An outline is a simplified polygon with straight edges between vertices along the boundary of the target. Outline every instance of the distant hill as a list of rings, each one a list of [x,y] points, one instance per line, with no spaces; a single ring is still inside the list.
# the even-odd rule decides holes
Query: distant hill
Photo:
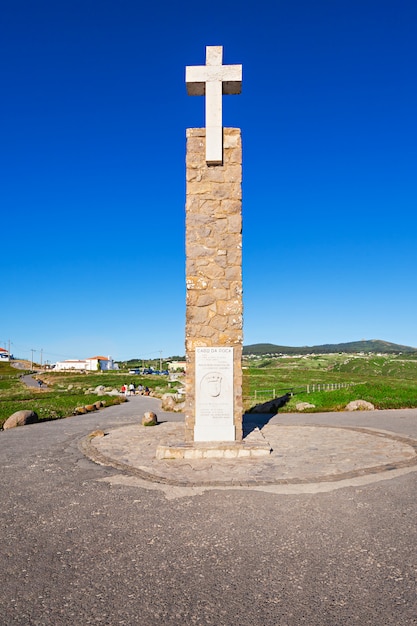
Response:
[[[335,344],[327,344],[312,346],[295,347],[283,346],[267,343],[263,343],[248,345],[243,347],[243,354],[246,355],[252,354],[256,355],[275,354],[285,354],[289,355],[302,354],[309,354],[313,353],[317,354],[340,353],[356,353],[360,352],[369,353],[410,353],[417,352],[417,348],[392,343],[380,340],[364,340],[352,342]]]

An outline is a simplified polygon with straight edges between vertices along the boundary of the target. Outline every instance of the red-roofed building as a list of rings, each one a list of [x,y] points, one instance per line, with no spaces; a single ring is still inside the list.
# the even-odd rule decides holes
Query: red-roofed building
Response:
[[[8,362],[10,359],[9,351],[3,348],[0,348],[0,360],[3,362]]]

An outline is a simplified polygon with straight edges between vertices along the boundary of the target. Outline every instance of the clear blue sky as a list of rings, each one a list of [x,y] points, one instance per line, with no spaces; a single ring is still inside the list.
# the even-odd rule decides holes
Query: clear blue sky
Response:
[[[259,3],[213,0],[209,3],[123,0],[18,0],[3,3],[0,30],[0,201],[2,230],[0,346],[10,341],[14,355],[30,358],[32,348],[43,361],[111,354],[115,359],[144,358],[184,354],[185,280],[185,128],[204,126],[204,98],[188,97],[184,81],[185,65],[205,64],[205,45],[224,45],[224,63],[243,65],[242,95],[223,98],[223,125],[241,128],[243,140],[244,344],[267,342],[297,346],[378,338],[417,347],[416,233],[417,219],[417,3],[413,0],[269,0]]]

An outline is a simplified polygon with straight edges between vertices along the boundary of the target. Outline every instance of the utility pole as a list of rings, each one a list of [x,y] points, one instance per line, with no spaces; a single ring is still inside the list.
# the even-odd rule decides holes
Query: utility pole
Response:
[[[33,355],[35,351],[36,353],[36,350],[32,349],[31,350],[31,371],[33,368]]]
[[[41,349],[40,352],[40,365],[42,369],[42,361],[43,349]]]
[[[159,370],[162,371],[162,350],[158,351],[160,352],[160,365]]]

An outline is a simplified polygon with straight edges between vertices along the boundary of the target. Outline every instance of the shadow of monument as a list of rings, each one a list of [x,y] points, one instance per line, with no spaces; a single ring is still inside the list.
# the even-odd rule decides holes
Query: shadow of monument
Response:
[[[286,394],[265,403],[256,405],[248,410],[243,416],[243,438],[247,436],[256,428],[262,429],[269,421],[273,417],[278,413],[279,408],[283,407],[291,398],[291,393]]]

